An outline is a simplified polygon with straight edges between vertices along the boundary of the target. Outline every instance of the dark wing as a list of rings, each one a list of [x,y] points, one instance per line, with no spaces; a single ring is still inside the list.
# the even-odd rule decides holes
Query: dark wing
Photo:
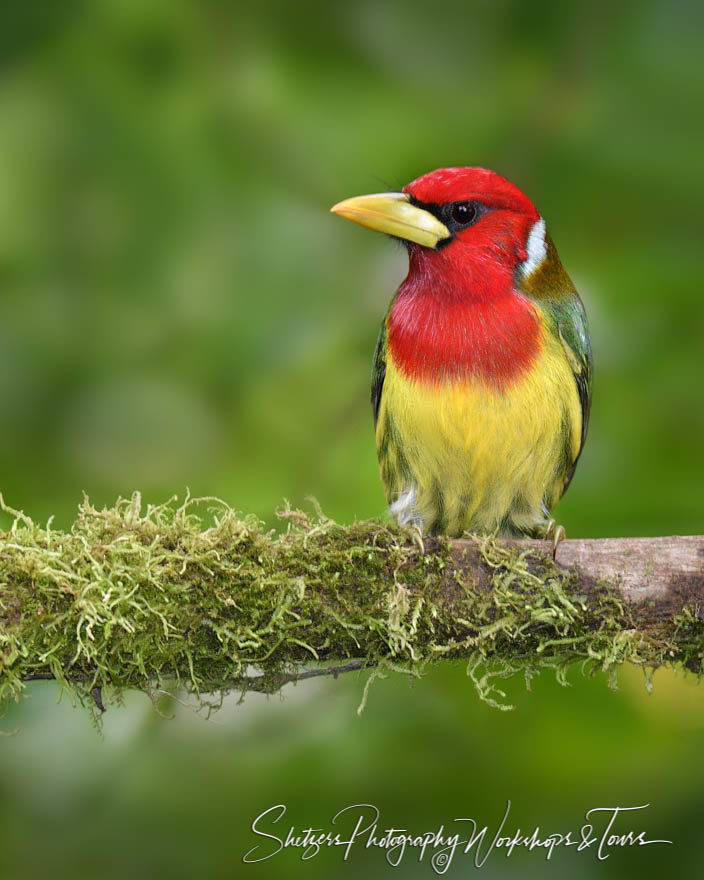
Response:
[[[552,308],[557,324],[558,333],[573,373],[581,405],[582,417],[582,425],[580,449],[567,475],[563,491],[565,492],[571,480],[585,442],[588,427],[591,401],[593,361],[585,311],[579,295],[575,292]]]
[[[382,323],[374,355],[372,371],[371,400],[373,411],[375,429],[377,424],[382,391],[386,372],[386,317]]]

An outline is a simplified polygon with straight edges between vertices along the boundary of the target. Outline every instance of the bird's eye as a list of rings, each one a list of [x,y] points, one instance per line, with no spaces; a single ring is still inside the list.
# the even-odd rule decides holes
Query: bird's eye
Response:
[[[466,225],[470,224],[476,219],[477,213],[476,206],[470,202],[457,202],[452,207],[451,215],[453,221],[460,225]]]

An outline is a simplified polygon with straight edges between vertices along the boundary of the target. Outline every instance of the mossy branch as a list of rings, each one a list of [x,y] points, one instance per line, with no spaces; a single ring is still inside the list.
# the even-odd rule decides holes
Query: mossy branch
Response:
[[[604,670],[612,675],[620,663],[632,662],[648,670],[677,662],[700,675],[704,653],[704,537],[562,542],[555,566],[543,542],[501,542],[490,538],[426,541],[424,554],[406,531],[376,520],[339,526],[317,510],[314,517],[289,509],[279,513],[287,524],[283,535],[267,530],[256,518],[240,516],[218,499],[190,499],[145,508],[138,493],[109,509],[97,510],[85,499],[69,532],[39,526],[24,514],[1,506],[15,521],[0,537],[0,700],[19,699],[28,680],[53,678],[74,697],[102,710],[104,692],[114,698],[134,687],[152,695],[167,687],[185,687],[206,704],[206,695],[251,690],[274,692],[290,681],[370,667],[372,677],[390,668],[418,675],[427,663],[445,659],[462,660],[481,697],[504,708],[496,681],[521,670],[528,678],[548,666],[563,680],[567,667],[578,661],[584,671]]]

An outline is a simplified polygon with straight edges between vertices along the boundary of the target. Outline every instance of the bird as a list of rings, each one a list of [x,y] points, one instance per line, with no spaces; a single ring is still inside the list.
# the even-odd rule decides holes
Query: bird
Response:
[[[390,512],[400,524],[414,527],[422,545],[424,536],[459,537],[465,533],[553,539],[553,557],[565,533],[550,514],[570,484],[586,438],[591,402],[593,361],[585,308],[559,257],[540,212],[520,188],[498,173],[481,167],[447,167],[422,175],[398,191],[347,198],[330,208],[334,214],[402,241],[408,251],[408,273],[392,300],[383,321],[373,359],[371,398],[379,468]]]

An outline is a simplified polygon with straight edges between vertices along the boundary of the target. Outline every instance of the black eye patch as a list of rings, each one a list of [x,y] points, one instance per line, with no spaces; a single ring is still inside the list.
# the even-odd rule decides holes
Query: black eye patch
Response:
[[[410,203],[432,214],[443,223],[451,234],[451,237],[438,243],[437,247],[441,248],[450,242],[458,232],[477,223],[481,217],[489,209],[483,204],[476,201],[467,200],[444,203],[444,204],[422,202],[411,197]]]

